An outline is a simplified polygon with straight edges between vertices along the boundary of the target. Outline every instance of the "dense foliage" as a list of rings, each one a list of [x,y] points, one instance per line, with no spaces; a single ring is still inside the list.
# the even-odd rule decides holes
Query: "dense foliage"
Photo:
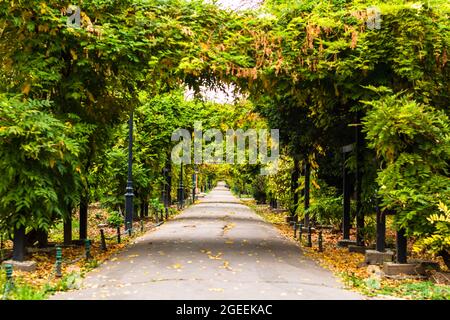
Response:
[[[67,114],[65,119],[60,119],[51,114],[52,107],[48,101],[41,101],[21,100],[21,96],[8,98],[3,94],[0,98],[0,166],[2,177],[0,184],[0,215],[2,223],[8,229],[27,227],[38,229],[47,229],[53,224],[55,217],[66,217],[68,213],[68,208],[77,201],[77,190],[82,182],[81,169],[81,158],[86,154],[86,136],[92,131],[93,127],[79,123],[79,119],[75,115]]]

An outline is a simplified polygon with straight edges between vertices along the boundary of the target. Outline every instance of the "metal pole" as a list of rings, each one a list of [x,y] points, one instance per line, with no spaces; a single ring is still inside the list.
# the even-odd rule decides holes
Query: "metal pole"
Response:
[[[88,260],[92,258],[91,251],[91,241],[89,239],[85,239],[85,256],[86,260]]]
[[[133,201],[134,195],[133,191],[132,170],[132,161],[133,157],[132,153],[133,141],[133,112],[130,112],[129,121],[129,133],[128,156],[128,177],[126,190],[125,197],[125,227],[129,226],[132,227],[133,211]]]
[[[318,236],[318,246],[319,252],[323,252],[323,239],[322,230],[320,230]]]
[[[397,263],[401,263],[402,264],[407,263],[407,239],[405,235],[405,229],[401,229],[397,231],[396,239],[397,255]]]
[[[163,180],[162,193],[163,203],[165,208],[168,207],[168,199],[169,197],[167,189],[168,189],[168,170],[167,168],[163,168]]]
[[[20,226],[14,230],[13,249],[13,255],[12,259],[16,261],[24,261],[26,248],[25,249],[26,243],[26,239],[25,228],[24,226]]]
[[[291,175],[291,190],[293,194],[293,209],[291,213],[292,214],[292,218],[294,221],[298,221],[297,210],[299,203],[299,193],[298,186],[299,188],[298,182],[300,174],[299,160],[295,158],[294,159],[294,167],[293,171]],[[295,229],[296,225],[294,225]],[[295,234],[294,237],[295,239]]]
[[[62,251],[61,247],[56,247],[56,254],[55,271],[55,276],[58,277],[62,277]]]
[[[379,207],[379,202],[378,198],[375,199],[376,203],[376,250],[382,252],[386,251],[385,250],[385,241],[386,225],[385,212],[381,211]]]
[[[132,234],[132,223],[128,222],[127,224],[127,228],[126,229],[128,233],[128,234],[131,238]]]
[[[306,161],[305,166],[305,179],[304,200],[304,207],[306,214],[305,212],[304,223],[307,226],[311,225],[310,224],[310,217],[308,212],[310,205],[310,164],[307,156],[305,160]]]
[[[72,210],[70,206],[68,208],[68,215],[65,220],[64,219],[63,226],[64,244],[66,245],[70,245],[72,242],[72,219],[71,214],[72,216]]]
[[[178,191],[179,189],[179,205],[180,209],[183,209],[184,205],[184,194],[183,177],[183,165],[181,162],[180,169],[180,173],[179,186]]]
[[[192,203],[196,202],[195,201],[195,182],[197,179],[195,172],[194,170],[194,173],[192,175]]]
[[[356,188],[355,192],[356,212],[356,224],[357,228],[356,241],[357,246],[364,246],[364,214],[362,206],[361,189],[362,191],[362,171],[361,167],[362,163],[362,146],[363,142],[362,137],[360,122],[360,112],[358,111],[356,115],[356,121],[355,134],[356,146],[355,150],[356,156],[355,180]]]
[[[307,247],[312,247],[312,234],[311,225],[309,225],[308,227],[307,242],[308,240],[307,244]]]
[[[293,238],[295,239],[297,235],[297,222],[295,221],[293,221]]]
[[[345,166],[346,158],[346,152],[343,152],[343,173],[342,171],[343,177],[343,239],[345,240],[349,240],[350,238],[350,219],[351,221],[350,214],[350,192],[351,194],[348,171]]]
[[[105,251],[107,250],[106,241],[104,233],[104,230],[102,229],[100,229],[101,243],[101,248],[104,252]]]

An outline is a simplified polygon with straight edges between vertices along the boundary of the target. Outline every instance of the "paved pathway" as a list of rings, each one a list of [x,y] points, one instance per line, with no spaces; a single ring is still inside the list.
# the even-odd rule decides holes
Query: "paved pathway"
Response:
[[[51,299],[363,299],[356,293],[342,289],[342,285],[327,271],[302,254],[300,248],[292,241],[285,238],[271,225],[265,222],[249,208],[238,201],[222,183],[215,188],[198,204],[190,207],[177,217],[139,238],[130,247],[88,274],[80,290],[57,294]]]

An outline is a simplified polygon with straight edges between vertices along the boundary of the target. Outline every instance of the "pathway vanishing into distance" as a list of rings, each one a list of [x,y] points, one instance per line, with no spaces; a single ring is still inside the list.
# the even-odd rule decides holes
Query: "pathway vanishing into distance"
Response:
[[[344,289],[332,274],[302,254],[301,250],[294,242],[283,237],[274,226],[263,221],[254,211],[239,202],[223,184],[219,183],[199,204],[191,206],[173,220],[167,222],[137,239],[135,243],[87,275],[80,290],[56,294],[52,299],[364,299],[361,295]]]

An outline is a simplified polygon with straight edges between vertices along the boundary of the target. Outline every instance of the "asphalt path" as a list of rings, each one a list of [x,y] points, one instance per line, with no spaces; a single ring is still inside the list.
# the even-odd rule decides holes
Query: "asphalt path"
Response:
[[[235,299],[311,299],[318,300],[341,299],[365,299],[361,295],[345,289],[330,272],[302,254],[301,248],[293,241],[282,236],[275,227],[264,221],[250,208],[240,203],[221,182],[196,205],[191,206],[175,218],[140,237],[126,249],[85,276],[80,289],[56,294],[50,299],[218,299],[222,300]]]

